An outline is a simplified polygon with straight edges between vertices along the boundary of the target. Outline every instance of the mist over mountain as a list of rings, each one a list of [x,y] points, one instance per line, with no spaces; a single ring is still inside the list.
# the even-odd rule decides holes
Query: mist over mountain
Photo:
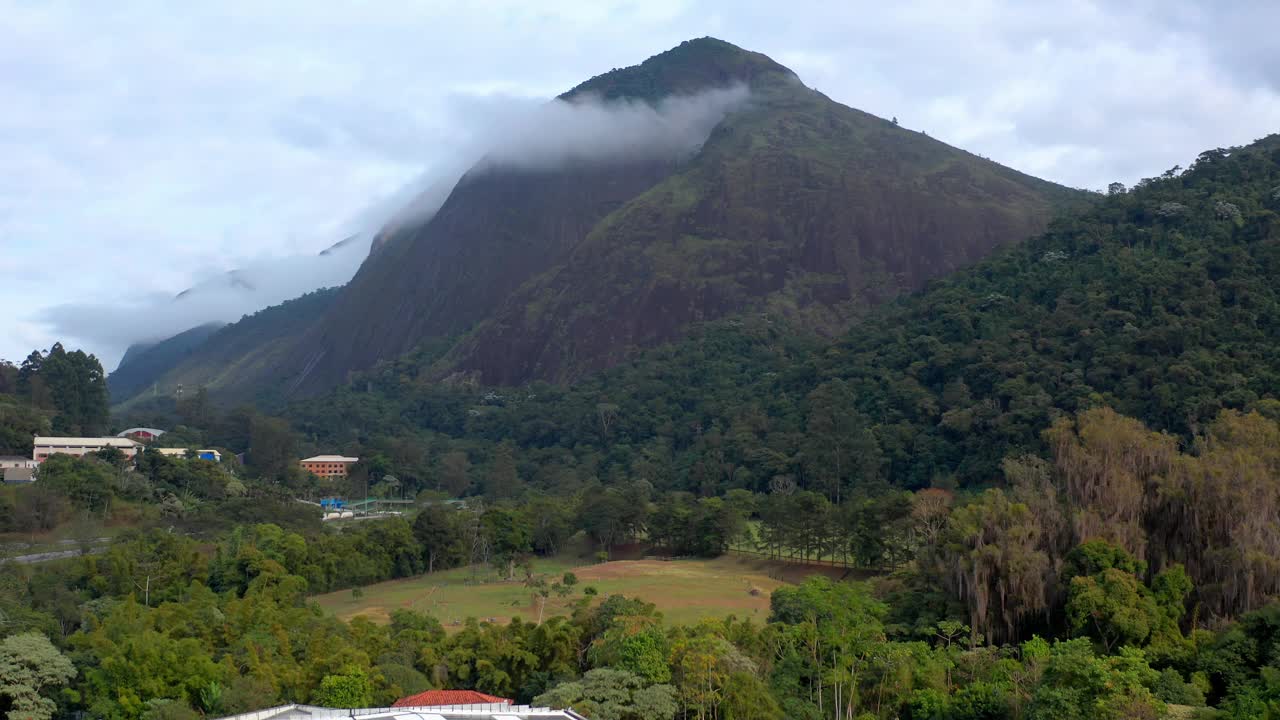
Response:
[[[317,393],[381,362],[428,344],[447,349],[428,371],[433,377],[466,376],[487,383],[517,384],[535,379],[567,381],[625,358],[637,349],[679,337],[690,324],[752,309],[779,309],[800,327],[824,334],[838,333],[868,307],[1042,230],[1054,209],[1079,197],[1076,192],[1014,171],[836,102],[805,86],[793,72],[767,57],[708,37],[686,43],[640,64],[594,77],[546,104],[504,98],[476,101],[474,138],[401,193],[414,198],[390,216],[371,243],[374,251],[322,314],[267,340],[280,364],[253,363],[254,372],[221,373],[197,352],[171,373],[230,396],[249,399],[269,383],[289,395]],[[467,168],[455,180],[451,167]]]
[[[346,284],[368,253],[371,240],[367,237],[348,237],[314,254],[256,258],[230,271],[211,273],[193,286],[176,294],[156,293],[126,304],[114,305],[75,303],[57,306],[47,311],[44,318],[62,335],[75,337],[92,346],[109,368],[135,344],[149,345],[194,328],[235,322],[244,316],[319,288]]]

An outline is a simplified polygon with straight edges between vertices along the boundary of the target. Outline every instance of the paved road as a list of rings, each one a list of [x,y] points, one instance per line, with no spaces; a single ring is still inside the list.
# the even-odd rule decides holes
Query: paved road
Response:
[[[81,551],[77,548],[76,550],[54,551],[17,556],[6,558],[0,558],[0,562],[11,561],[23,564],[33,564],[58,559],[73,557],[80,555]],[[91,554],[100,553],[106,550],[106,547],[92,547],[87,551]]]
[[[81,555],[81,551],[78,547],[73,549],[41,552],[7,557],[0,556],[0,563],[9,560],[23,564],[31,564]],[[100,553],[106,550],[106,545],[111,539],[104,537],[93,540],[94,546],[89,549],[89,553]],[[62,545],[68,545],[77,544],[77,540],[62,540],[55,544]]]

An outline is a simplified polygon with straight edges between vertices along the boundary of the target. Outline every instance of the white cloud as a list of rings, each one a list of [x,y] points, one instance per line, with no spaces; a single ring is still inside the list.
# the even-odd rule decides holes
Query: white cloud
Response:
[[[41,313],[41,319],[56,328],[60,334],[77,338],[94,348],[108,369],[112,369],[129,344],[163,339],[195,326],[213,322],[229,322],[268,306],[275,305],[320,287],[333,287],[347,283],[368,252],[370,236],[359,236],[319,254],[255,258],[233,271],[207,276],[177,296],[170,293],[150,293],[112,303],[90,303],[74,302],[52,306]]]
[[[1245,143],[1280,128],[1280,46],[1269,37],[1280,22],[1280,5],[1264,0],[1111,3],[917,0],[903,3],[734,0],[435,3],[194,1],[177,7],[155,0],[43,3],[0,1],[0,291],[8,320],[0,337],[0,357],[16,358],[57,338],[109,355],[118,352],[100,336],[64,336],[42,320],[54,306],[136,306],[231,269],[315,252],[371,218],[383,217],[415,177],[450,170],[478,131],[458,100],[497,94],[541,101],[607,69],[633,64],[689,38],[709,33],[792,65],[807,83],[841,102],[884,116],[1017,168],[1074,186],[1098,188],[1115,179],[1128,183],[1189,161],[1207,147]]]

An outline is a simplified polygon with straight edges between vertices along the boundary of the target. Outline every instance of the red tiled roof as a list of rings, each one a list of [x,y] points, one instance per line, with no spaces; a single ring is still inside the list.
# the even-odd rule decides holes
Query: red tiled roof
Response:
[[[402,698],[393,703],[393,707],[428,707],[475,704],[512,704],[511,700],[469,690],[431,690]]]

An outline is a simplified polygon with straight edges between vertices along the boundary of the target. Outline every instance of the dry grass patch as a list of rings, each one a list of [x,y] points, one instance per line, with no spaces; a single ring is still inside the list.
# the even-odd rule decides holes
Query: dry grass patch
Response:
[[[756,559],[729,556],[710,560],[624,560],[592,565],[577,565],[562,559],[539,560],[534,566],[535,573],[555,578],[569,569],[579,580],[574,597],[548,599],[544,617],[568,614],[586,586],[595,587],[600,599],[616,593],[653,603],[673,623],[688,623],[731,615],[763,621],[767,617],[771,591],[823,568],[804,569]],[[434,615],[448,628],[458,628],[467,617],[505,622],[514,616],[536,621],[539,605],[522,581],[506,581],[489,572],[472,579],[470,569],[458,569],[424,576],[380,583],[363,588],[359,595],[346,590],[315,597],[320,606],[346,620],[360,615],[380,623],[389,622],[391,612],[402,607]]]

